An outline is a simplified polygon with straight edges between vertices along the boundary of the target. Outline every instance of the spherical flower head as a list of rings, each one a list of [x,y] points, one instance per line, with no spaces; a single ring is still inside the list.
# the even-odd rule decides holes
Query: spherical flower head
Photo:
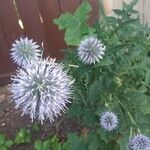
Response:
[[[42,124],[45,119],[49,119],[51,123],[52,122],[53,122],[55,117],[56,117],[66,110],[66,104],[71,102],[69,100],[71,96],[73,81],[67,74],[67,71],[64,71],[63,65],[61,64],[56,63],[55,60],[51,59],[50,60],[46,59],[47,60],[36,61],[38,62],[32,62],[31,64],[27,64],[26,68],[22,68],[18,70],[16,75],[12,76],[12,83],[10,87],[10,89],[12,93],[12,101],[14,101],[16,105],[16,108],[21,108],[23,112],[22,115],[27,114],[29,114],[32,120],[37,119],[41,121]]]
[[[150,138],[147,137],[141,134],[137,135],[130,139],[128,147],[129,147],[129,150],[150,150]]]
[[[117,128],[118,124],[118,119],[116,115],[112,112],[107,112],[109,111],[102,113],[102,114],[100,118],[100,124],[102,127],[103,128],[108,131],[111,131]]]
[[[95,37],[86,37],[85,39],[81,41],[77,50],[78,55],[81,61],[86,64],[95,64],[95,63],[100,61],[100,59],[102,59],[104,54],[105,48],[105,47],[101,40],[100,40]]]
[[[39,59],[37,58],[40,57],[40,53],[39,46],[35,43],[37,42],[33,42],[33,39],[23,38],[25,39],[21,38],[19,39],[21,40],[17,40],[12,44],[11,53],[11,57],[16,64],[23,67],[24,65],[25,67],[27,63],[30,63],[30,61],[35,60]]]

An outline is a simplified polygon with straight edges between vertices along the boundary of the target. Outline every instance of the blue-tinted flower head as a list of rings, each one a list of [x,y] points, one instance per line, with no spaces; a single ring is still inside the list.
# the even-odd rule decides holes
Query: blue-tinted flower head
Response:
[[[128,147],[129,147],[129,150],[150,150],[150,138],[149,138],[145,136],[140,134],[141,135],[137,135],[130,139]]]
[[[42,122],[44,121],[42,120],[49,119],[52,123],[57,116],[66,110],[66,104],[69,103],[70,95],[71,94],[73,81],[72,80],[67,74],[67,72],[63,70],[63,68],[62,64],[59,64],[54,61],[56,60],[50,59],[51,60],[45,59],[47,60],[42,60],[34,62],[30,63],[32,64],[27,63],[26,68],[23,68],[18,70],[16,75],[12,76],[12,83],[10,87],[10,89],[12,93],[12,98],[16,105],[16,108],[21,108],[23,112],[23,114],[29,114],[32,120],[36,118]]]
[[[105,48],[105,47],[101,40],[100,40],[95,37],[88,37],[84,39],[84,41],[83,39],[79,45],[78,50],[77,48],[78,55],[81,61],[86,64],[95,64],[95,63],[100,61],[100,59],[102,59],[104,54]]]
[[[20,66],[27,66],[25,65],[31,61],[37,60],[38,58],[39,56],[40,58],[40,53],[39,46],[35,43],[37,42],[33,42],[32,38],[30,41],[28,38],[20,38],[20,40],[16,40],[15,43],[12,44],[11,53],[11,57],[16,64]]]
[[[118,124],[118,119],[116,115],[112,112],[107,112],[109,111],[102,113],[102,114],[100,118],[100,124],[102,127],[103,128],[108,131],[111,131],[117,128]]]

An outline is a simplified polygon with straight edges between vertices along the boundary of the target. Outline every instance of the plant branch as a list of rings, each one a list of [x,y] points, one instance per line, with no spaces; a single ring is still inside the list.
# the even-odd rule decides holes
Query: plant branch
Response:
[[[118,98],[119,105],[120,104],[127,113],[131,121],[131,123],[137,127],[138,127],[138,126],[134,120],[131,114],[123,104]]]

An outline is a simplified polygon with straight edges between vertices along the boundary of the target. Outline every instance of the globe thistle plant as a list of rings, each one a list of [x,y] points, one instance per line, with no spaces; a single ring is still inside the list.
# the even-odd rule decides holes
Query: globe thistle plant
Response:
[[[102,113],[102,114],[100,118],[100,124],[102,127],[103,128],[108,131],[111,131],[117,128],[118,124],[118,119],[116,115],[112,112],[107,112],[109,111]]]
[[[150,138],[147,137],[141,134],[137,135],[130,139],[128,147],[129,147],[129,150],[150,150]]]
[[[42,60],[34,62],[30,63],[32,64],[27,63],[26,68],[23,68],[18,70],[16,75],[12,76],[12,83],[10,87],[12,94],[12,99],[15,103],[16,104],[16,108],[21,108],[23,112],[22,114],[29,114],[32,120],[32,121],[36,118],[41,121],[42,124],[43,120],[48,119],[52,122],[53,122],[55,117],[56,117],[66,110],[66,104],[70,102],[69,100],[71,95],[73,80],[68,76],[66,71],[63,70],[63,65],[61,64],[56,63],[54,59],[45,59],[47,60]]]
[[[35,41],[34,43],[32,39],[29,40],[28,38],[20,38],[20,40],[16,40],[15,43],[12,44],[11,53],[11,57],[16,64],[23,67],[23,66],[27,66],[25,65],[32,60],[37,60],[40,55],[39,45],[37,45]]]
[[[79,45],[78,49],[77,50],[78,55],[81,61],[86,64],[95,64],[95,63],[100,61],[100,59],[102,59],[104,54],[105,48],[105,47],[101,40],[100,40],[95,37],[88,37],[86,38],[82,41],[81,42]]]

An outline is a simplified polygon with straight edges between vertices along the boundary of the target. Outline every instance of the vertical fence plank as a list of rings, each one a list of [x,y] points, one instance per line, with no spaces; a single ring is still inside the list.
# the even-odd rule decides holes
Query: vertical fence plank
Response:
[[[0,63],[2,68],[0,68],[0,84],[6,83],[10,81],[8,79],[6,80],[4,79],[9,78],[9,75],[15,70],[15,66],[10,58],[9,50],[11,46],[12,42],[22,35],[22,31],[18,23],[18,20],[17,15],[15,10],[14,5],[12,0],[0,0],[0,20],[1,32],[0,39],[2,46],[1,44],[0,54],[1,58],[0,59]]]
[[[93,25],[95,22],[95,20],[96,22],[99,16],[99,0],[89,0],[90,3],[92,7],[92,12],[90,13],[90,17],[88,22],[89,22],[90,25]]]
[[[15,0],[19,15],[23,23],[24,29],[24,35],[30,38],[32,38],[35,40],[33,41],[38,41],[40,43],[44,42],[44,43],[46,46],[43,46],[47,48],[47,46],[45,36],[44,29],[42,22],[40,18],[39,10],[37,5],[36,0]]]
[[[65,48],[65,44],[63,40],[63,32],[58,30],[58,26],[57,26],[53,23],[53,19],[57,18],[60,14],[61,13],[60,8],[59,1],[57,0],[37,0],[37,2],[41,15],[43,19],[43,23],[45,31],[46,39],[48,43],[49,49],[49,51],[48,52],[51,57],[55,57],[59,59],[63,57],[63,51],[62,53],[61,49]]]
[[[103,0],[103,2],[102,0],[105,11],[106,15],[111,15],[112,14],[113,4],[113,0]]]
[[[1,26],[0,28],[0,57],[1,55],[0,60],[0,75],[4,73],[4,74],[7,73],[8,69],[11,70],[8,68],[10,68],[8,60],[7,56],[8,58],[8,51],[5,50],[9,48],[8,47],[6,40],[5,40],[3,32]]]
[[[8,45],[4,36],[1,26],[0,27],[0,57],[1,55],[0,60],[0,78],[9,72],[10,72],[11,69],[10,66],[8,59],[9,53],[8,55],[8,51],[5,51],[8,49]],[[0,80],[0,85],[2,82],[2,80]]]
[[[59,0],[60,5],[61,9],[61,12],[64,13],[68,11],[68,12],[72,12],[73,13],[80,4],[82,2],[79,0],[74,0],[76,1],[72,0]]]
[[[143,0],[143,20],[144,24],[149,23],[150,26],[150,0]]]
[[[12,42],[22,35],[23,33],[18,23],[18,19],[15,9],[14,5],[13,0],[0,0],[0,17],[1,25],[5,35],[7,41],[10,48]]]
[[[122,7],[122,0],[113,0],[113,9],[118,9]]]

